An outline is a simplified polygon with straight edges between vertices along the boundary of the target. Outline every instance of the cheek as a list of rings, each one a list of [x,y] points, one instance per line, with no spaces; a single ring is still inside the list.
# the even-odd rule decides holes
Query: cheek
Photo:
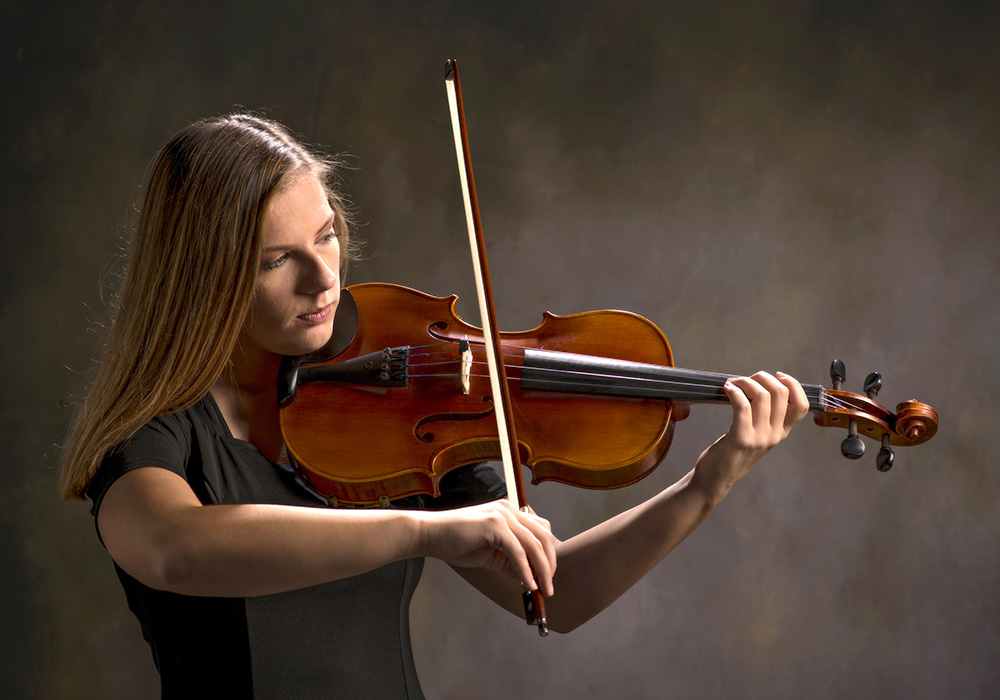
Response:
[[[259,285],[256,291],[252,302],[246,324],[246,330],[252,335],[259,335],[265,337],[273,334],[280,333],[285,314],[280,300],[280,296],[266,285]]]

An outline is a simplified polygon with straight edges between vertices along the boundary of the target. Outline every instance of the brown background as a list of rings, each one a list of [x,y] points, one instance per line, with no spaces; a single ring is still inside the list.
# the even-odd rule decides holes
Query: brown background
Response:
[[[854,391],[872,368],[885,374],[884,403],[919,397],[941,412],[940,434],[921,448],[900,449],[892,472],[876,473],[873,452],[853,464],[838,455],[839,433],[804,424],[741,485],[706,524],[618,604],[572,635],[541,640],[516,620],[494,609],[441,565],[431,562],[412,611],[417,661],[429,697],[986,698],[1000,686],[1000,509],[995,407],[1000,379],[998,285],[1000,197],[1000,19],[992,2],[704,2],[401,3],[105,2],[5,3],[0,23],[3,68],[2,383],[0,534],[0,682],[7,697],[140,698],[153,695],[153,667],[83,504],[64,504],[55,495],[54,468],[59,442],[98,347],[93,327],[105,318],[102,296],[113,286],[129,209],[154,150],[187,121],[240,106],[265,110],[330,150],[353,154],[347,192],[358,205],[370,260],[353,268],[350,281],[385,280],[461,297],[464,316],[476,320],[442,74],[445,57],[461,59],[471,141],[503,328],[533,327],[542,313],[625,308],[652,318],[672,340],[678,365],[739,373],[783,369],[810,383],[826,383],[829,360],[843,358]],[[725,410],[705,407],[681,425],[666,462],[645,482],[620,492],[592,493],[547,484],[532,489],[532,501],[566,537],[634,503],[677,478],[727,425]]]

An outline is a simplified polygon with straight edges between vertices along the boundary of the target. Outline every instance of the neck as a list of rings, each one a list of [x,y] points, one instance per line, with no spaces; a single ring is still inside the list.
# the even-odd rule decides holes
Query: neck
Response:
[[[525,350],[521,377],[523,389],[577,392],[674,400],[686,403],[730,403],[723,389],[723,385],[732,375],[647,364],[542,350]],[[813,411],[825,411],[826,393],[821,386],[803,385]]]
[[[231,357],[228,368],[213,385],[211,392],[233,436],[252,443],[266,456],[273,461],[277,461],[282,442],[280,432],[276,391],[280,356],[263,350],[241,339]]]

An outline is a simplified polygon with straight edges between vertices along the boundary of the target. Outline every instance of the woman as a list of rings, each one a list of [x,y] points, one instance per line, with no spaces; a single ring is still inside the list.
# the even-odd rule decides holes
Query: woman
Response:
[[[782,440],[809,409],[804,392],[792,377],[762,373],[729,381],[725,389],[735,412],[730,430],[703,453],[690,473],[654,498],[565,542],[557,541],[544,519],[512,509],[493,470],[481,464],[455,470],[444,479],[441,498],[409,498],[390,509],[331,509],[299,484],[284,458],[275,394],[280,357],[314,352],[329,339],[351,242],[343,203],[331,186],[331,159],[309,152],[278,124],[244,113],[194,123],[169,140],[152,167],[102,363],[71,431],[64,455],[60,486],[65,497],[92,498],[97,528],[154,655],[165,696],[285,697],[420,698],[421,694],[409,647],[407,608],[425,556],[442,559],[496,603],[521,616],[521,584],[547,595],[550,627],[569,632],[613,602],[689,534],[768,450]]]

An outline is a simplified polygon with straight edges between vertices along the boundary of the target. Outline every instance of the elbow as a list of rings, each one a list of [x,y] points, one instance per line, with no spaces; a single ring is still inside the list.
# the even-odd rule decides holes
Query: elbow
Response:
[[[554,615],[550,613],[547,619],[548,627],[549,631],[560,634],[568,634],[576,630],[588,621],[592,616],[575,613],[572,611],[560,610]]]
[[[169,543],[156,548],[150,555],[143,568],[142,576],[136,576],[141,582],[154,589],[191,595],[192,577],[197,568],[194,562],[195,558],[190,551],[177,543]]]
[[[588,619],[565,620],[567,619],[556,619],[551,621],[550,622],[549,627],[550,631],[560,634],[568,634],[575,631],[585,623]]]
[[[137,547],[113,548],[109,546],[109,552],[114,560],[124,571],[144,585],[157,590],[186,594],[193,594],[193,576],[198,568],[196,564],[197,555],[181,533],[164,533],[148,539]]]
[[[549,631],[559,634],[568,634],[576,630],[579,626],[581,625],[577,624],[566,626],[558,624],[553,624],[549,625]]]

